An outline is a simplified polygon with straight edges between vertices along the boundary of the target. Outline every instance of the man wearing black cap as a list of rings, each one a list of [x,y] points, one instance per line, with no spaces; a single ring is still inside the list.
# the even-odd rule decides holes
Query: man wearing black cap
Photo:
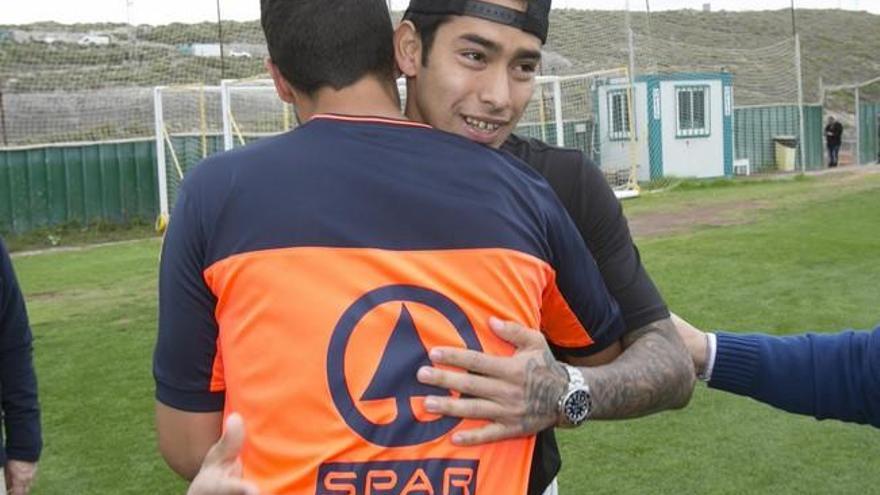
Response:
[[[547,38],[550,0],[412,0],[395,37],[397,63],[407,80],[407,117],[511,153],[531,165],[546,178],[570,214],[600,268],[606,285],[621,307],[628,332],[621,341],[607,347],[593,346],[590,356],[570,362],[584,366],[608,365],[581,369],[592,394],[591,419],[622,419],[682,407],[688,402],[694,384],[693,369],[664,302],[642,266],[620,206],[599,169],[580,151],[553,147],[532,139],[524,139],[511,135],[532,96],[541,47]],[[432,412],[493,420],[489,425],[458,438],[464,443],[478,443],[528,434],[553,425],[556,412],[544,406],[540,393],[499,396],[494,391],[513,384],[527,390],[530,360],[526,358],[534,349],[522,349],[514,358],[495,358],[452,349],[434,349],[433,363],[463,367],[482,376],[459,374],[439,369],[423,370],[419,378],[426,384],[466,391],[472,399],[431,398]],[[540,494],[559,470],[560,460],[551,429],[542,434],[535,455],[529,493]],[[507,330],[516,333],[528,330],[510,323]]]

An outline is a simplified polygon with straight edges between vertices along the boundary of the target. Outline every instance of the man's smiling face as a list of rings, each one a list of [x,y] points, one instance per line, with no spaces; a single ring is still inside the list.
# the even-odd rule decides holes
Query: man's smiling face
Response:
[[[535,78],[541,55],[541,42],[539,38],[518,28],[470,16],[453,16],[438,27],[425,64],[417,63],[400,67],[409,79],[407,113],[409,117],[429,124],[441,130],[457,134],[486,145],[500,147],[514,129],[530,100],[534,89]],[[521,0],[494,0],[490,3],[525,11],[526,2]]]

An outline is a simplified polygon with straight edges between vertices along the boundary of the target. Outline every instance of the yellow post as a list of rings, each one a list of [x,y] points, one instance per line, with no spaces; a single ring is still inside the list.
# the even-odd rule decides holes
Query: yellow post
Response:
[[[547,141],[546,130],[546,111],[545,106],[544,87],[544,83],[539,83],[539,96],[540,100],[539,111],[539,116],[541,124],[541,139],[544,143]]]
[[[283,112],[283,123],[285,132],[291,128],[290,107],[287,103],[282,102]]]

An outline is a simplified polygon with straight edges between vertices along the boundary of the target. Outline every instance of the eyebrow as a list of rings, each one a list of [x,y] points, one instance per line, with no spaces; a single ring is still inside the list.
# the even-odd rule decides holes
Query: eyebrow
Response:
[[[493,41],[483,37],[476,34],[469,34],[463,34],[460,38],[465,40],[476,44],[481,46],[486,49],[493,52],[500,52],[501,48],[499,44]]]
[[[501,46],[494,41],[488,39],[476,34],[468,33],[459,37],[462,39],[476,44],[481,46],[490,52],[497,53],[501,51]],[[514,53],[514,58],[519,59],[532,59],[540,61],[541,59],[541,53],[539,50],[535,50],[520,48]]]

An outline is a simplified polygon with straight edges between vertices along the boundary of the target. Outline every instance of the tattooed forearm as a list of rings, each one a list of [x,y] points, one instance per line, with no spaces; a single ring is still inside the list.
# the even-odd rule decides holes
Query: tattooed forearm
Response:
[[[591,368],[581,368],[591,389],[594,408],[591,415],[592,419],[623,419],[643,416],[664,410],[683,408],[689,401],[694,388],[695,376],[692,361],[671,320],[665,319],[628,333],[623,340],[624,352],[610,364]]]
[[[540,430],[555,423],[558,414],[557,405],[559,399],[567,389],[569,379],[567,370],[553,357],[552,352],[548,350],[543,353],[542,360],[536,357],[529,360],[526,365],[524,389],[526,408],[526,412],[522,419],[522,425],[523,431],[530,432]]]

